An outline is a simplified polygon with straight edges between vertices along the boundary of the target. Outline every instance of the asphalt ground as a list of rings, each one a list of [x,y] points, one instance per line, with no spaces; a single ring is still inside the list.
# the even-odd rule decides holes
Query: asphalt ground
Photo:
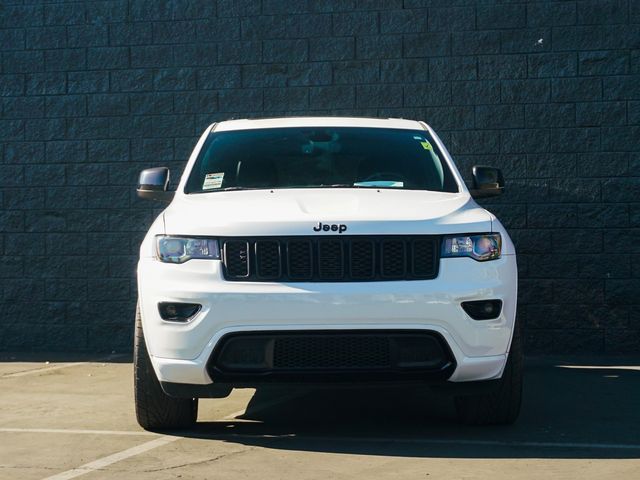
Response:
[[[236,390],[226,399],[201,400],[198,426],[190,430],[166,435],[146,432],[137,425],[133,411],[132,368],[129,357],[91,358],[79,356],[0,354],[0,479],[241,479],[541,479],[640,479],[640,358],[551,358],[527,360],[523,411],[516,425],[505,427],[467,427],[456,422],[451,399],[416,389],[281,389]]]

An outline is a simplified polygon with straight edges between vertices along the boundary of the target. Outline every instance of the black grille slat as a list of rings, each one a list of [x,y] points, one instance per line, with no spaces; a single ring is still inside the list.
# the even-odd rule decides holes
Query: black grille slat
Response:
[[[431,279],[437,277],[439,266],[440,238],[436,236],[421,235],[391,236],[348,236],[327,235],[323,236],[230,238],[220,240],[223,247],[223,272],[226,280],[243,281],[270,281],[293,282],[309,281],[330,282],[386,281]]]
[[[382,259],[381,272],[383,277],[392,278],[399,278],[404,277],[406,270],[406,246],[404,240],[384,240],[381,245],[381,255]]]
[[[350,244],[350,270],[352,278],[359,279],[369,279],[375,277],[375,245],[373,241],[363,240],[353,240]]]
[[[296,280],[308,280],[313,278],[313,260],[312,243],[309,241],[299,241],[297,240],[288,242],[287,249],[288,273],[290,278]]]
[[[429,240],[414,240],[412,246],[412,273],[416,276],[428,276],[433,272],[435,259],[434,242]]]
[[[255,241],[256,263],[256,273],[259,278],[266,279],[276,279],[281,277],[281,260],[280,245],[278,241],[270,240]]]
[[[320,278],[324,280],[340,280],[344,275],[344,259],[342,241],[338,240],[320,240],[318,244],[318,273]]]
[[[224,254],[227,273],[231,278],[243,278],[248,277],[250,273],[249,268],[249,242],[245,241],[227,241],[224,246]]]

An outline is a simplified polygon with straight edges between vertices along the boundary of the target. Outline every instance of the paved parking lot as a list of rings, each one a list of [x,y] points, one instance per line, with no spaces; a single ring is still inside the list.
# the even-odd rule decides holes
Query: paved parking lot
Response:
[[[138,427],[133,414],[132,367],[128,358],[94,359],[38,355],[29,357],[0,354],[0,479],[120,479],[124,478],[157,479],[387,479],[474,479],[607,478],[640,479],[640,359],[563,358],[528,361],[523,412],[515,427],[470,428],[456,424],[450,400],[415,390],[237,390],[227,399],[201,401],[198,427],[171,436],[145,432]]]

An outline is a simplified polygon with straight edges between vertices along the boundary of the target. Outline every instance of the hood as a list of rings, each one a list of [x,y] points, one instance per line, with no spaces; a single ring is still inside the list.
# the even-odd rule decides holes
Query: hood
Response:
[[[166,234],[182,235],[229,236],[249,236],[335,234],[342,230],[344,234],[434,234],[484,232],[491,231],[491,215],[474,202],[468,193],[450,193],[385,189],[294,189],[234,191],[184,195],[179,193],[164,213]],[[347,227],[326,231],[321,228],[317,231],[319,223]]]

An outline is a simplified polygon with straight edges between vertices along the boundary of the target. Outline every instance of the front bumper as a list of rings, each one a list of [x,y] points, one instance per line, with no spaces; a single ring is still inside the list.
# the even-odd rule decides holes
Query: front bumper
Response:
[[[146,341],[157,376],[163,382],[205,385],[213,382],[206,366],[222,336],[240,332],[392,330],[435,332],[443,338],[455,359],[455,369],[449,378],[450,382],[460,382],[497,379],[501,376],[508,352],[515,318],[517,290],[516,256],[506,255],[500,259],[483,263],[467,258],[441,259],[439,276],[434,280],[349,283],[298,283],[228,282],[223,279],[220,261],[192,260],[181,265],[165,264],[150,258],[141,258],[138,267],[140,305]],[[172,323],[161,320],[157,307],[159,302],[189,302],[202,304],[202,310],[187,324]],[[473,321],[459,305],[463,301],[490,299],[501,299],[504,306],[499,317],[493,320]]]

